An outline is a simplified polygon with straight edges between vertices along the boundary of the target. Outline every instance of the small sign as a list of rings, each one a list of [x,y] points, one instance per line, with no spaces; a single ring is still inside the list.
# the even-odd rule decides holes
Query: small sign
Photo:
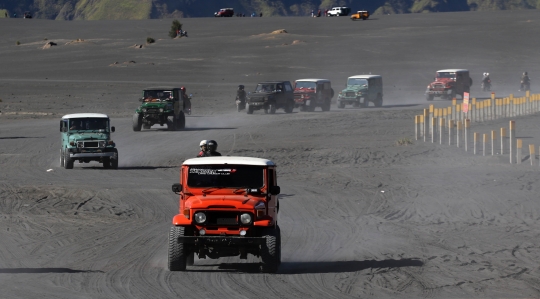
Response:
[[[469,94],[468,92],[464,92],[463,95],[463,101],[462,110],[464,113],[468,113],[469,103]]]

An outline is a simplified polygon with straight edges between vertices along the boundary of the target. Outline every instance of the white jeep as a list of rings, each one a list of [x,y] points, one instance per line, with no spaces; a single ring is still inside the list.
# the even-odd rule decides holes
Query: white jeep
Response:
[[[327,15],[330,16],[347,16],[350,12],[350,8],[346,7],[333,7],[332,9],[328,11]]]

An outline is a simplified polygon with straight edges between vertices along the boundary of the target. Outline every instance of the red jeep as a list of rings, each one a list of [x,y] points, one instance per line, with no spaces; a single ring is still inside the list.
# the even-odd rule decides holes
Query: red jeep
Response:
[[[247,157],[210,157],[187,159],[181,167],[180,184],[172,184],[172,191],[180,195],[179,212],[173,219],[169,235],[168,264],[169,271],[185,271],[187,266],[193,265],[195,253],[199,259],[214,259],[231,256],[238,256],[242,259],[247,259],[248,253],[261,258],[260,271],[272,273],[276,272],[281,262],[281,246],[280,229],[277,223],[279,205],[277,195],[281,192],[276,180],[276,166],[271,160]]]
[[[232,8],[223,8],[216,12],[215,12],[214,16],[217,17],[233,17],[234,15],[234,9]]]
[[[425,94],[427,101],[432,101],[436,97],[440,97],[443,99],[448,99],[450,100],[456,97],[456,94],[459,94],[463,99],[463,92],[470,92],[470,88],[472,85],[472,80],[469,75],[469,71],[465,69],[447,69],[437,71],[435,81],[428,85]]]
[[[295,107],[299,107],[300,111],[314,111],[316,107],[321,107],[322,111],[330,111],[331,101],[334,95],[330,80],[324,79],[300,79],[295,81],[294,93]]]

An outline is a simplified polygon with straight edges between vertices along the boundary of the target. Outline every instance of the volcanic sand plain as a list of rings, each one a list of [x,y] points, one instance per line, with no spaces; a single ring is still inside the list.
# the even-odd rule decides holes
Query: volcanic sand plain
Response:
[[[0,19],[0,241],[0,286],[3,298],[420,298],[540,298],[540,169],[525,158],[522,164],[508,164],[508,155],[474,155],[458,147],[414,140],[414,117],[429,105],[422,94],[438,68],[468,68],[474,81],[472,97],[485,98],[491,94],[479,92],[481,73],[490,71],[494,90],[499,97],[518,92],[520,73],[529,71],[534,91],[540,71],[538,10],[522,11],[443,13],[373,16],[369,20],[352,22],[347,18],[216,18],[180,19],[190,37],[172,40],[167,36],[172,20],[116,21],[67,21]],[[178,180],[180,164],[197,153],[200,139],[217,139],[221,154],[269,158],[278,164],[278,182],[281,187],[279,222],[282,234],[282,264],[277,274],[258,274],[256,258],[199,259],[185,272],[167,271],[167,236],[172,217],[178,212],[178,198],[169,187]],[[330,79],[337,94],[349,75],[372,73],[384,76],[384,107],[337,109],[334,103],[330,112],[257,113],[236,112],[234,102],[236,86],[243,83],[249,91],[261,80]],[[96,163],[76,164],[73,170],[60,169],[58,124],[62,114],[97,111],[109,115],[117,131],[112,135],[119,151],[119,170],[109,170]],[[185,131],[170,132],[159,126],[133,133],[130,122],[143,88],[157,85],[185,86],[193,96],[193,114],[187,117]],[[540,145],[537,115],[516,117],[517,135],[527,143]],[[472,124],[472,131],[486,133],[508,125],[509,118]],[[413,139],[409,146],[396,146],[397,139]],[[433,101],[434,107],[447,107],[449,101]],[[146,45],[147,36],[157,41]],[[50,41],[57,45],[44,48]]]

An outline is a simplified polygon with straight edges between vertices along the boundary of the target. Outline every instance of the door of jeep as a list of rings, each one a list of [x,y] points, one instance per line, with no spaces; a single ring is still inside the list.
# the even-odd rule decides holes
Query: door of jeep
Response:
[[[66,119],[62,119],[60,122],[61,141],[61,147],[63,150],[65,146],[68,142],[66,138],[67,138],[67,134],[66,133],[68,130],[68,120]]]
[[[283,104],[285,105],[290,101],[294,101],[294,90],[290,82],[288,81],[287,81],[283,83],[284,87],[283,100],[284,98]]]
[[[267,189],[268,197],[268,215],[272,217],[276,223],[279,205],[278,200],[278,195],[274,195],[270,194],[269,190],[274,186],[277,186],[276,173],[275,168],[268,168],[267,173],[267,179],[268,185]]]
[[[173,101],[174,113],[176,117],[179,115],[180,111],[182,111],[182,107],[184,106],[184,102],[181,96],[180,96],[181,94],[179,90],[180,89],[173,89]]]

